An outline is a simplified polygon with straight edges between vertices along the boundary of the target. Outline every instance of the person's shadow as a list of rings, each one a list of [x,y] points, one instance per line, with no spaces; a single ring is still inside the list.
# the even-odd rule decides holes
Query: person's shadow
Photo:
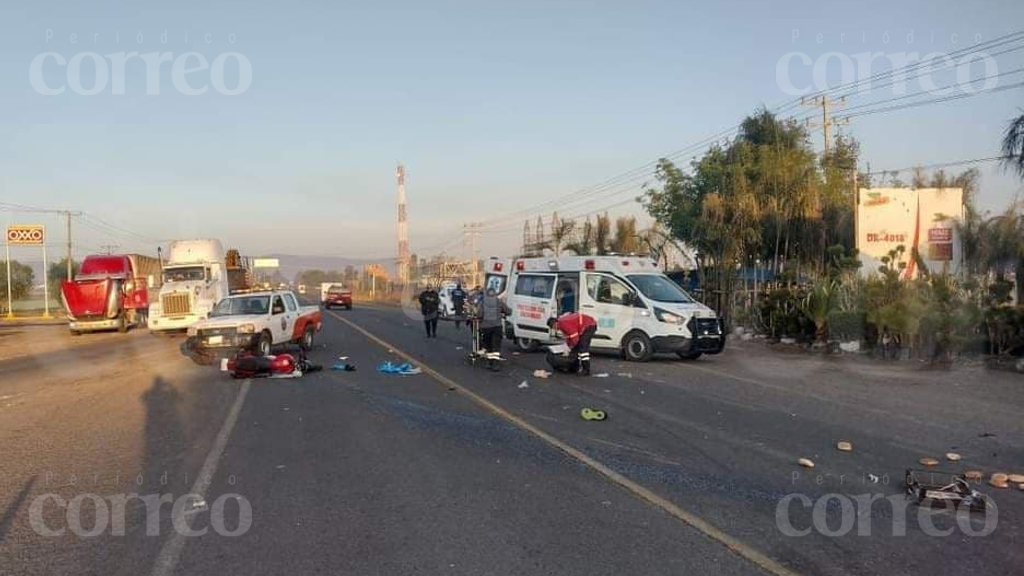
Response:
[[[144,442],[142,458],[143,477],[150,488],[150,493],[156,493],[160,491],[159,479],[164,473],[175,474],[178,469],[186,447],[186,440],[179,411],[182,400],[182,394],[161,377],[157,376],[148,390],[142,394],[141,399],[146,411],[144,427]]]
[[[12,527],[15,518],[18,512],[30,493],[37,479],[37,476],[31,476],[24,484],[20,492],[0,518],[0,542],[1,544]]]

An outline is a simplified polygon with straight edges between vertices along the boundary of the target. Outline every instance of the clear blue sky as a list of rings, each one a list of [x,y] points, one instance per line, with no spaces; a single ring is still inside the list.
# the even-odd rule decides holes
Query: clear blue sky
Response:
[[[444,241],[465,221],[516,210],[596,183],[731,126],[762,103],[770,106],[789,100],[776,83],[776,62],[793,49],[815,58],[828,51],[950,51],[1024,28],[1024,2],[679,2],[659,1],[373,2],[31,2],[20,0],[0,7],[0,201],[86,210],[111,222],[159,238],[214,236],[252,253],[276,251],[307,254],[384,255],[394,253],[395,162],[408,167],[410,231],[414,252]],[[862,141],[863,160],[876,169],[992,156],[1006,121],[1024,107],[1024,90],[1012,90],[951,103],[858,118],[846,129]],[[241,95],[184,96],[173,89],[167,63],[158,96],[145,95],[145,68],[140,59],[128,64],[125,93],[40,95],[29,85],[29,63],[41,52],[105,54],[132,51],[200,52],[210,61],[223,52],[240,52],[252,63],[252,85]],[[984,170],[982,205],[993,210],[1005,206],[1021,186],[989,165]],[[508,254],[518,242],[518,230],[484,236],[484,251]],[[83,229],[80,238],[85,245],[119,243],[128,250],[146,247]],[[997,57],[1000,73],[1024,66],[1024,50]],[[47,82],[57,87],[65,72],[49,61]],[[92,69],[85,65],[82,84],[92,86]],[[0,213],[0,223],[26,217]],[[236,84],[229,67],[227,86]]]

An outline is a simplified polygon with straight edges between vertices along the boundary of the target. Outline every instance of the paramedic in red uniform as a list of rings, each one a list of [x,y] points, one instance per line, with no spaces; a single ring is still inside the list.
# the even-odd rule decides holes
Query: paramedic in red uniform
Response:
[[[554,370],[570,373],[580,372],[584,375],[589,376],[591,367],[590,358],[590,347],[591,341],[597,329],[597,323],[594,318],[588,315],[576,312],[571,312],[556,319],[551,317],[548,321],[548,326],[555,329],[563,335],[566,344],[570,349],[568,355],[561,355],[548,351],[547,360]]]

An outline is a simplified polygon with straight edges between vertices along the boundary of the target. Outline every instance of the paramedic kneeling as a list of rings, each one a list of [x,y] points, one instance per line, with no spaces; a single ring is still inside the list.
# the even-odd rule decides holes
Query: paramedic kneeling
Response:
[[[589,376],[591,367],[590,358],[590,347],[591,341],[597,329],[597,323],[593,317],[585,314],[573,312],[564,315],[556,319],[551,317],[548,321],[548,327],[556,330],[562,334],[569,349],[568,354],[559,354],[549,351],[547,355],[547,360],[554,370],[569,373],[575,373],[580,372],[584,375]]]

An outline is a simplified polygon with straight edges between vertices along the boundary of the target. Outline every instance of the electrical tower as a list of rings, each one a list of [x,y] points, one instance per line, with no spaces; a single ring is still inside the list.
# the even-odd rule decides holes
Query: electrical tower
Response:
[[[477,240],[483,223],[477,222],[471,222],[463,225],[464,238],[468,243],[470,247],[472,285],[481,285],[479,275],[479,254],[477,250]]]
[[[399,282],[404,284],[409,281],[409,252],[407,222],[407,215],[405,181],[405,170],[403,164],[398,164],[396,173],[397,177],[398,193],[398,213],[397,234],[398,238],[397,271],[397,275]]]

